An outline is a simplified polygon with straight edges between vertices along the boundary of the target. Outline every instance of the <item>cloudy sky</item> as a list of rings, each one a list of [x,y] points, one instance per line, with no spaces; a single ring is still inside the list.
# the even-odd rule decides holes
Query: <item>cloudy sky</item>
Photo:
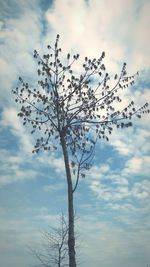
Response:
[[[36,262],[29,253],[27,245],[36,246],[41,235],[41,231],[56,223],[59,214],[66,211],[66,183],[62,157],[53,153],[40,153],[37,157],[31,153],[34,142],[30,135],[30,131],[22,126],[21,122],[16,115],[19,110],[10,91],[17,85],[18,75],[33,82],[36,80],[36,63],[33,57],[33,50],[37,49],[41,54],[45,51],[47,44],[53,44],[57,33],[61,36],[60,42],[64,55],[69,51],[73,53],[80,53],[81,58],[85,56],[96,57],[103,51],[107,52],[105,62],[108,72],[113,73],[118,72],[123,62],[127,62],[129,73],[133,74],[138,70],[140,74],[134,87],[128,89],[123,96],[126,102],[133,98],[137,107],[150,100],[150,90],[149,67],[150,47],[148,43],[150,36],[149,28],[150,22],[150,2],[146,0],[75,0],[31,0],[0,0],[0,46],[0,74],[1,78],[0,97],[0,133],[1,137],[0,148],[0,248],[1,267],[8,267],[12,266],[21,267],[33,266]],[[150,265],[150,182],[149,178],[150,168],[149,144],[150,138],[150,119],[146,114],[140,121],[135,120],[134,127],[123,131],[115,131],[109,143],[102,142],[97,146],[93,168],[89,172],[85,180],[81,180],[75,197],[76,211],[79,218],[77,222],[77,228],[81,239],[80,260],[82,267],[138,267]]]

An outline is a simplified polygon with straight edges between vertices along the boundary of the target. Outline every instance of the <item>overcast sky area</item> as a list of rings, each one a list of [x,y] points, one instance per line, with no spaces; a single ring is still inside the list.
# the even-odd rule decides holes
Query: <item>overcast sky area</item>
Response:
[[[34,144],[34,137],[31,137],[29,129],[25,128],[17,115],[19,108],[15,103],[11,90],[15,88],[20,75],[34,84],[36,77],[37,64],[32,54],[35,48],[43,55],[48,44],[54,44],[56,33],[60,33],[60,42],[64,55],[68,52],[80,54],[82,60],[86,56],[93,58],[100,56],[101,52],[105,51],[106,57],[104,62],[109,73],[119,73],[123,62],[127,62],[127,68],[130,75],[140,71],[134,86],[122,92],[125,104],[132,100],[136,103],[136,108],[150,101],[150,71],[149,67],[150,51],[149,41],[150,35],[150,2],[146,0],[75,0],[31,0],[0,0],[0,85],[0,211],[0,267],[20,267],[34,266],[37,262],[29,253],[27,246],[36,246],[39,242],[42,231],[56,224],[58,216],[62,211],[66,213],[67,207],[66,183],[62,155],[60,154],[42,152],[37,155],[31,154]],[[86,178],[81,180],[75,195],[75,207],[78,219],[77,228],[80,238],[80,267],[145,267],[150,266],[150,181],[149,177],[150,169],[150,115],[144,115],[141,120],[135,119],[134,127],[123,130],[115,130],[108,143],[104,141],[98,144],[95,154],[94,163]]]

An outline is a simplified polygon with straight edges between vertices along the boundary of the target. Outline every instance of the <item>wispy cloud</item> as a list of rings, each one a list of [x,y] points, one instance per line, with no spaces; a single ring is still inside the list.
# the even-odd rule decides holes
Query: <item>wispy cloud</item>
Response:
[[[94,220],[92,216],[79,222],[79,228],[83,229],[82,232],[82,236],[83,240],[89,240],[83,243],[84,250],[81,245],[82,254],[84,259],[88,258],[89,266],[94,262],[95,266],[97,267],[101,265],[105,267],[109,265],[116,266],[139,266],[146,263],[149,258],[147,255],[149,243],[149,234],[148,230],[146,231],[139,230],[138,234],[135,232],[127,231],[120,229],[119,224],[116,228],[109,221],[103,223],[98,220]],[[87,263],[83,261],[83,266],[86,266]],[[139,252],[139,247],[141,248],[140,255]],[[91,247],[93,247],[91,254]]]
[[[123,171],[123,175],[126,175],[132,178],[132,176],[139,175],[140,177],[140,175],[149,177],[150,171],[150,157],[148,156],[144,156],[144,154],[141,158],[140,156],[138,157],[134,157],[130,159],[126,162],[125,167]]]
[[[30,163],[30,159],[28,158],[29,161],[27,161],[23,155],[19,153],[18,154],[13,152],[11,153],[10,154],[9,149],[1,149],[0,163],[0,188],[6,185],[18,182],[26,181],[31,179],[35,179],[38,175],[38,171],[31,167]],[[27,169],[26,164],[28,164],[28,168]]]
[[[58,184],[52,184],[44,186],[43,189],[44,191],[49,192],[55,191],[56,192],[61,190],[64,189],[64,183],[58,183],[60,184],[56,183]]]
[[[89,179],[88,177],[87,182],[91,189],[95,194],[99,200],[104,200],[110,202],[117,202],[123,199],[127,201],[135,199],[136,200],[140,200],[149,199],[150,195],[150,186],[149,177],[150,169],[149,171],[150,162],[150,158],[147,156],[140,158],[131,157],[125,162],[121,168],[114,169],[113,162],[109,167],[108,163],[104,165],[94,166],[91,170],[89,174]],[[120,159],[115,159],[118,160]]]
[[[102,199],[111,202],[125,199],[128,200],[131,198],[139,199],[141,200],[149,197],[150,195],[150,182],[147,180],[146,180],[139,182],[135,182],[131,189],[126,185],[121,185],[116,187],[109,185],[109,186],[101,182],[97,181],[93,181],[90,186],[93,191],[97,195],[98,199]],[[120,182],[121,184],[121,179]]]
[[[74,2],[75,1],[55,1],[53,4],[53,8],[47,11],[47,18],[51,28],[56,32],[62,34],[62,45],[65,51],[71,48],[79,50],[82,55],[97,56],[102,50],[106,51],[109,68],[113,67],[115,71],[118,61],[124,61],[127,57],[131,68],[135,70],[150,66],[147,59],[147,53],[149,53],[148,47],[146,43],[147,38],[149,15],[145,10],[149,10],[149,3],[146,1],[141,2],[129,1],[121,1],[115,0],[112,5],[111,1],[100,1],[96,0],[92,1],[86,1],[82,0]]]
[[[26,128],[24,127],[23,126],[21,120],[20,121],[17,115],[18,112],[17,111],[14,107],[8,107],[10,108],[5,109],[2,115],[1,127],[8,127],[12,133],[14,135],[17,137],[23,152],[31,152],[32,150],[33,145],[32,144],[31,138],[27,132]]]

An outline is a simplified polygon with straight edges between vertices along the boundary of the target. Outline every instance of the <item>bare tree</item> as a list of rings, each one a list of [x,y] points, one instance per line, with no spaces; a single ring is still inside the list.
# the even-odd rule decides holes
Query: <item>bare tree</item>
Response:
[[[33,152],[37,152],[41,149],[48,150],[62,148],[64,160],[68,190],[68,241],[69,267],[76,267],[75,250],[74,221],[74,203],[73,199],[80,177],[85,177],[85,170],[87,170],[92,166],[93,153],[98,139],[104,139],[107,141],[114,128],[124,128],[132,126],[132,120],[134,116],[140,118],[143,113],[149,113],[147,102],[145,105],[139,108],[134,108],[134,102],[132,101],[125,107],[119,110],[116,104],[121,102],[121,91],[128,87],[133,85],[136,74],[129,76],[126,71],[126,64],[124,63],[119,75],[116,74],[111,80],[103,62],[105,55],[103,51],[99,58],[90,59],[86,56],[79,74],[71,68],[79,58],[79,54],[71,56],[68,52],[65,60],[61,58],[61,49],[58,45],[59,41],[59,35],[57,35],[54,47],[47,46],[49,52],[41,57],[35,49],[34,56],[37,60],[39,67],[37,71],[40,77],[36,88],[33,88],[20,77],[20,84],[13,92],[16,96],[16,102],[22,105],[21,110],[17,115],[23,119],[23,125],[28,124],[32,127],[31,134],[36,133],[38,136]],[[74,185],[72,178],[75,174],[76,180]]]
[[[42,243],[39,249],[37,249],[30,247],[29,248],[32,253],[36,258],[39,262],[41,267],[65,267],[69,266],[68,263],[68,246],[67,242],[68,228],[68,224],[66,223],[65,216],[62,214],[60,218],[60,226],[56,227],[51,227],[50,231],[44,231],[42,235]]]

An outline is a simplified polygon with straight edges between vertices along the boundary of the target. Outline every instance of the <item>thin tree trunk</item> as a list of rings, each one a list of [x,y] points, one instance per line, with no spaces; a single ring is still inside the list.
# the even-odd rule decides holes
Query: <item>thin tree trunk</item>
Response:
[[[68,239],[68,245],[69,263],[69,267],[76,267],[75,250],[75,243],[74,226],[74,211],[73,194],[73,189],[72,184],[71,173],[70,169],[68,153],[66,145],[65,139],[62,135],[61,138],[61,143],[64,157],[66,173],[68,189],[68,220],[69,224]]]

